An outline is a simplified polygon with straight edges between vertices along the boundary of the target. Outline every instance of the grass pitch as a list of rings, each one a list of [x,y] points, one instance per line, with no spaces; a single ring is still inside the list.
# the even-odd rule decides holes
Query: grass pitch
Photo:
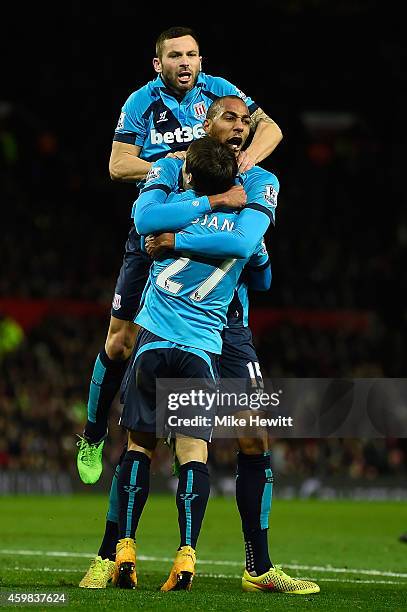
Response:
[[[7,605],[4,600],[6,591],[52,593],[64,591],[70,599],[65,607],[74,610],[162,610],[214,610],[263,611],[268,609],[289,611],[324,610],[376,610],[407,611],[407,544],[398,543],[398,536],[407,529],[407,514],[405,504],[383,502],[275,501],[271,516],[270,545],[273,562],[282,563],[285,571],[293,576],[312,579],[320,584],[321,594],[298,596],[264,593],[244,594],[239,590],[244,557],[238,513],[233,499],[216,498],[210,500],[198,547],[198,572],[191,592],[160,594],[157,589],[167,577],[178,542],[178,531],[174,499],[170,496],[151,496],[143,514],[138,535],[138,568],[139,588],[135,591],[122,591],[109,586],[106,590],[87,590],[76,587],[98,549],[103,529],[107,503],[106,498],[94,495],[78,495],[71,497],[4,497],[0,499],[0,609],[16,610],[17,605]],[[49,610],[50,606],[38,604],[32,607]]]

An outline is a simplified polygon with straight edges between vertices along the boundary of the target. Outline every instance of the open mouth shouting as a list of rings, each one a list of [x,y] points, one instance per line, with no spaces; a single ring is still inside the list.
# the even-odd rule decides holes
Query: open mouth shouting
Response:
[[[234,136],[234,137],[228,139],[226,142],[232,149],[233,151],[237,151],[242,147],[243,141],[242,137],[238,136]]]
[[[185,70],[178,73],[178,82],[183,85],[185,85],[190,84],[192,77],[192,72]]]

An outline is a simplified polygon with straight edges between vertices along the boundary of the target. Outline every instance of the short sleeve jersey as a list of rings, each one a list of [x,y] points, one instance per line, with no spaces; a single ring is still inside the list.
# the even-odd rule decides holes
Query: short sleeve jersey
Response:
[[[167,153],[186,149],[191,141],[204,136],[203,124],[208,109],[212,102],[225,95],[236,95],[242,98],[247,105],[251,115],[258,107],[253,101],[235,86],[225,79],[200,73],[195,86],[181,98],[168,88],[160,76],[131,94],[123,106],[115,132],[114,141],[140,146],[141,150],[140,157],[147,161],[152,162],[164,157]]]
[[[248,307],[247,284],[243,281],[238,282],[246,260],[228,260],[215,264],[214,260],[198,259],[192,260],[185,257],[178,257],[154,262],[150,271],[150,277],[143,298],[143,306],[136,320],[138,324],[167,339],[172,340],[176,329],[176,337],[186,345],[205,349],[219,354],[221,346],[219,333],[225,325],[236,327],[248,326]],[[248,196],[248,207],[258,209],[271,218],[271,224],[275,223],[275,213],[279,183],[275,175],[259,167],[255,167],[246,173],[239,175],[235,181],[242,183]],[[175,159],[165,159],[154,165],[149,173],[144,191],[150,191],[157,189],[172,191],[167,200],[169,207],[173,197],[191,198],[192,192],[182,192],[181,173],[182,161]],[[237,214],[216,212],[197,219],[182,231],[198,235],[207,233],[232,231],[237,220]],[[262,241],[255,250],[258,265],[262,265],[268,258]]]

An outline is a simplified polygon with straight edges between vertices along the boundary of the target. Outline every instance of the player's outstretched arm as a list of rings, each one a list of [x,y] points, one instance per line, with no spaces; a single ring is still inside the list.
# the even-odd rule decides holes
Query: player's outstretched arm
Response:
[[[141,149],[140,146],[114,141],[112,145],[112,149],[109,164],[109,171],[111,179],[115,181],[128,182],[135,182],[145,179],[150,169],[152,164],[144,160],[139,157]]]
[[[193,235],[181,232],[175,235],[174,248],[177,251],[184,251],[195,255],[206,256],[245,259],[250,257],[258,244],[263,237],[269,226],[271,217],[268,213],[267,209],[262,210],[250,208],[246,208],[240,213],[238,221],[234,230],[230,231],[220,232],[208,235]]]
[[[211,207],[207,197],[198,197],[191,195],[187,201],[183,199],[184,194],[175,195],[173,192],[177,189],[182,161],[171,156],[154,163],[151,168],[144,186],[134,205],[134,223],[139,234],[145,235],[166,230],[177,230],[210,211]],[[170,193],[172,196],[171,201],[167,200]]]
[[[240,210],[246,202],[246,194],[242,186],[234,186],[225,193],[209,196],[197,196],[192,191],[175,195],[167,203],[167,197],[171,190],[170,184],[161,182],[145,188],[140,195],[136,203],[134,220],[138,233],[144,235],[167,231],[175,231],[183,228],[200,218],[222,207],[234,210]]]
[[[197,255],[209,258],[249,258],[266,231],[270,222],[267,215],[257,210],[247,209],[240,214],[243,220],[236,229],[230,232],[222,232],[202,236],[183,232],[177,233],[162,233],[156,236],[151,235],[146,238],[145,245],[147,253],[154,258],[160,257],[165,251],[169,250],[186,252],[190,255]]]
[[[245,178],[244,187],[249,204],[240,212],[233,230],[200,235],[188,232],[181,232],[175,235],[169,233],[151,238],[146,246],[148,254],[154,257],[164,249],[173,249],[205,257],[248,258],[252,255],[271,223],[274,225],[279,187],[279,181],[275,175],[258,167]]]
[[[138,234],[145,235],[166,231],[175,231],[185,227],[193,221],[207,213],[211,212],[211,206],[207,196],[197,197],[186,202],[181,194],[174,196],[170,202],[167,202],[168,196],[168,188],[164,185],[160,185],[141,193],[136,202],[134,221]]]

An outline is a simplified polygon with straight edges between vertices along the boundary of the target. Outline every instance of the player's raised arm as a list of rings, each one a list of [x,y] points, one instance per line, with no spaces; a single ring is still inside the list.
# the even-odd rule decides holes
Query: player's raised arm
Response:
[[[250,114],[250,129],[253,134],[253,138],[249,147],[245,150],[239,153],[238,158],[239,172],[244,173],[270,155],[274,150],[282,139],[282,131],[275,121],[270,117],[256,104],[254,100],[244,93],[234,85],[226,80],[217,78],[216,83],[219,88],[219,92],[220,96],[236,96],[240,97],[247,107]]]
[[[280,128],[261,108],[257,108],[251,116],[251,130],[255,131],[252,141],[248,148],[240,153],[238,160],[240,172],[244,172],[260,162],[270,155],[274,150],[282,139],[282,132]]]

